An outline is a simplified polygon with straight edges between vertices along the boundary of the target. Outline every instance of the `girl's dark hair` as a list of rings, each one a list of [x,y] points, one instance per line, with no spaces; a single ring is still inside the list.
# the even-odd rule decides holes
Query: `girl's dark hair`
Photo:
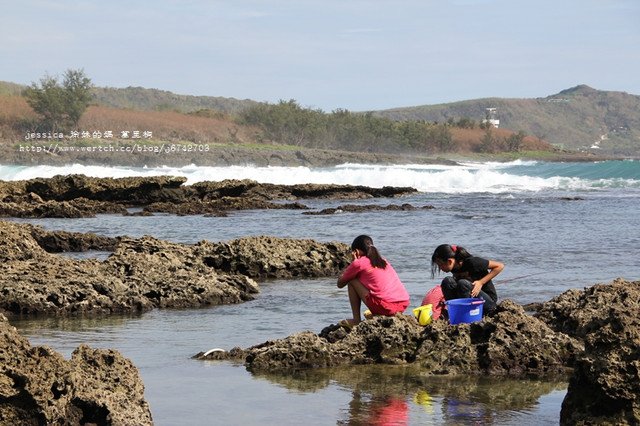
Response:
[[[439,267],[436,262],[437,260],[444,261],[453,258],[457,261],[461,261],[468,258],[472,256],[466,249],[460,246],[447,244],[442,244],[435,249],[433,254],[431,258],[431,273],[432,279],[436,273],[440,271]]]
[[[387,263],[381,256],[376,248],[373,244],[373,240],[369,236],[365,235],[360,235],[354,239],[351,245],[351,249],[354,250],[358,249],[365,253],[366,257],[368,257],[373,267],[377,267],[383,269],[386,267]]]

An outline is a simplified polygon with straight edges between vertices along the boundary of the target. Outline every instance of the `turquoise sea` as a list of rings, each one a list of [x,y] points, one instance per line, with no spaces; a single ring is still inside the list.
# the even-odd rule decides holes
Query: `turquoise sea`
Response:
[[[344,204],[394,204],[433,205],[433,210],[339,213],[327,216],[302,215],[299,210],[236,211],[225,218],[193,216],[124,217],[109,214],[87,219],[23,220],[52,229],[138,237],[146,234],[175,242],[222,241],[250,235],[269,235],[350,243],[359,233],[370,234],[383,255],[393,264],[411,295],[411,307],[417,307],[425,292],[439,281],[430,277],[429,257],[436,245],[450,242],[466,247],[471,253],[504,262],[507,268],[496,280],[499,297],[524,303],[545,301],[571,288],[581,288],[620,277],[640,280],[640,264],[636,259],[640,242],[640,162],[630,160],[587,163],[554,163],[527,161],[504,163],[465,163],[459,166],[396,165],[392,166],[348,164],[328,168],[235,166],[231,167],[125,168],[72,165],[65,167],[0,165],[0,180],[15,180],[75,173],[106,177],[166,175],[186,176],[189,184],[207,180],[248,178],[270,183],[335,183],[373,186],[412,186],[420,192],[403,198],[348,201],[300,200],[314,210]],[[296,424],[317,425],[344,424],[524,425],[557,424],[566,381],[531,381],[488,378],[446,378],[425,376],[413,368],[374,367],[298,373],[282,376],[251,375],[242,365],[191,360],[193,354],[213,348],[245,347],[305,330],[317,331],[350,315],[346,292],[335,287],[335,278],[261,282],[261,294],[249,303],[192,310],[156,310],[139,316],[96,319],[34,319],[14,323],[33,343],[50,345],[67,356],[81,343],[119,350],[138,366],[146,387],[146,394],[156,425]],[[97,252],[65,255],[105,258],[109,253]],[[389,416],[394,423],[381,422]]]

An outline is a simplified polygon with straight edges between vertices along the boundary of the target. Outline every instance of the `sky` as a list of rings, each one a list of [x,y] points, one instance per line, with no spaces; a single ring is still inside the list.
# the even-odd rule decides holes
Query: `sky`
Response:
[[[277,0],[154,0],[71,1],[55,0],[0,0],[0,80],[23,84],[37,82],[45,75],[60,76],[68,69],[83,69],[97,87],[141,86],[190,95],[217,96],[272,102],[295,99],[300,105],[329,112],[339,108],[357,111],[435,104],[490,97],[513,98],[544,97],[583,83],[596,89],[622,91],[640,96],[640,1],[634,0]]]

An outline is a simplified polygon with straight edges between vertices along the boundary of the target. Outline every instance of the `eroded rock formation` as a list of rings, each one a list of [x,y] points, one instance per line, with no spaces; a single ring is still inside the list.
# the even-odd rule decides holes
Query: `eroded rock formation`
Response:
[[[406,315],[398,315],[394,317],[378,317],[362,322],[351,330],[335,325],[329,326],[319,333],[303,332],[275,341],[270,341],[245,349],[235,348],[227,352],[199,353],[196,357],[202,359],[231,359],[242,360],[250,371],[289,371],[297,369],[333,367],[343,365],[374,364],[419,364],[425,373],[438,374],[484,374],[518,376],[556,374],[566,372],[578,353],[582,351],[582,343],[570,337],[552,330],[543,322],[525,313],[522,307],[510,301],[504,301],[494,316],[477,323],[451,326],[446,321],[438,321],[427,327],[421,327],[413,317]]]
[[[144,387],[137,369],[130,361],[114,350],[93,349],[83,344],[75,350],[68,361],[61,355],[46,346],[34,347],[12,327],[4,316],[0,315],[0,425],[41,425],[45,424],[76,425],[83,424],[118,425],[153,425],[149,406],[144,397]]]
[[[578,357],[561,410],[561,424],[567,425],[580,424],[640,424],[640,281],[629,281],[618,279],[609,284],[597,284],[582,291],[571,290],[543,304],[537,315],[555,329],[584,340],[586,350]]]
[[[40,314],[49,315],[84,315],[137,312],[147,311],[156,307],[191,308],[221,304],[238,303],[253,299],[259,290],[256,279],[329,276],[337,274],[346,264],[348,257],[348,247],[341,243],[320,243],[310,240],[299,240],[270,237],[249,237],[221,243],[201,242],[194,245],[179,244],[159,240],[151,237],[104,239],[86,234],[49,232],[33,226],[0,221],[0,239],[4,242],[0,247],[0,309],[9,314],[24,315]],[[114,253],[102,262],[95,259],[77,260],[46,252],[43,245],[52,251],[60,251],[79,244],[84,247],[93,244],[104,249],[115,243]]]
[[[400,205],[393,204],[384,206],[378,205],[357,205],[349,204],[340,206],[333,208],[326,208],[319,211],[312,211],[302,212],[306,215],[328,215],[346,212],[351,213],[359,213],[369,211],[414,211],[419,209],[426,210],[434,209],[434,207],[430,205],[426,205],[421,207],[416,207],[407,203]]]
[[[317,334],[307,331],[278,340],[266,342],[246,349],[234,348],[227,352],[198,353],[195,357],[201,359],[226,359],[244,363],[248,369],[259,374],[289,373],[298,370],[366,364],[417,365],[422,374],[487,375],[493,376],[540,377],[552,373],[571,372],[569,387],[562,406],[560,423],[564,425],[585,424],[612,424],[631,425],[640,424],[640,282],[618,279],[608,284],[598,284],[583,290],[571,290],[539,306],[534,316],[527,314],[522,307],[508,300],[501,303],[496,313],[477,323],[452,326],[442,320],[423,328],[411,316],[377,317],[363,322],[350,330],[333,324]]]
[[[49,178],[38,178],[25,181],[6,182],[0,181],[0,216],[41,218],[50,217],[75,218],[89,217],[104,213],[127,214],[129,207],[144,208],[147,213],[160,212],[184,215],[197,214],[218,214],[223,211],[251,209],[308,209],[296,200],[315,198],[336,199],[361,199],[377,197],[395,197],[416,192],[414,188],[398,187],[373,188],[362,186],[318,184],[285,185],[263,184],[250,180],[226,180],[218,182],[203,182],[185,186],[186,178],[165,176],[113,178],[95,178],[82,175],[68,175]],[[297,201],[290,203],[277,203],[276,200]]]

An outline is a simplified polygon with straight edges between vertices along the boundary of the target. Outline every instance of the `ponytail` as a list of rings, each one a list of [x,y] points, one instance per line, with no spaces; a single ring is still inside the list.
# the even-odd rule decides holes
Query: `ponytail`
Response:
[[[457,245],[442,244],[436,248],[431,258],[431,273],[432,279],[439,270],[440,270],[438,264],[437,266],[437,261],[445,261],[453,257],[457,261],[463,261],[468,258],[472,256],[465,248]]]
[[[372,266],[383,269],[386,267],[387,263],[380,255],[377,249],[373,244],[373,240],[369,236],[365,235],[360,235],[354,239],[351,246],[352,250],[361,250],[371,262]]]

